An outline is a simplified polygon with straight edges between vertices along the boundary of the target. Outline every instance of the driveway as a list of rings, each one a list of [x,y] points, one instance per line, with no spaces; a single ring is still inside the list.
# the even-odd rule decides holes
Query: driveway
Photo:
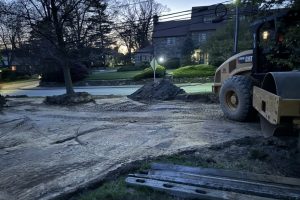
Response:
[[[259,124],[236,123],[224,119],[218,105],[214,104],[188,103],[179,101],[161,102],[149,104],[138,103],[123,97],[119,98],[99,99],[94,103],[69,107],[47,106],[42,103],[43,99],[39,98],[12,99],[8,102],[9,106],[0,115],[0,199],[15,200],[52,199],[64,195],[102,180],[110,173],[134,161],[156,156],[172,154],[180,151],[198,148],[248,136],[260,135]]]

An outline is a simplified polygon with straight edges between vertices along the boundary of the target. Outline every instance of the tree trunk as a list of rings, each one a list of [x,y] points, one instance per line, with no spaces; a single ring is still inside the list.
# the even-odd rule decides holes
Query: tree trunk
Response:
[[[76,93],[74,91],[71,77],[70,68],[68,65],[67,65],[63,66],[63,68],[64,78],[66,90],[66,94],[72,94]]]

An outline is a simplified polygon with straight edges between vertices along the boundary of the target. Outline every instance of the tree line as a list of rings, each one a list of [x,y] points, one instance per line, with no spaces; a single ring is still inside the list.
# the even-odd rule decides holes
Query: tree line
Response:
[[[152,24],[151,20],[153,15],[159,14],[167,8],[153,0],[142,1],[138,0],[124,0],[120,1],[114,0],[107,1],[103,0],[10,0],[10,1],[0,1],[0,48],[2,57],[6,57],[7,63],[10,67],[17,55],[30,58],[32,63],[36,63],[42,65],[48,62],[54,63],[62,69],[67,94],[74,93],[72,83],[70,70],[74,65],[79,64],[91,65],[95,60],[99,60],[100,64],[104,65],[106,54],[122,45],[126,46],[128,51],[128,57],[127,61],[130,62],[133,51],[138,48],[142,48],[148,45],[150,40],[152,28]]]

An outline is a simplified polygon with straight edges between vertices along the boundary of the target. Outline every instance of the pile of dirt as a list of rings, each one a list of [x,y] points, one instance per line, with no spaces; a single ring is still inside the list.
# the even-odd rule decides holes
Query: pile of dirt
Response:
[[[133,100],[140,101],[147,100],[145,101],[158,100],[171,100],[175,99],[177,95],[183,94],[186,92],[185,91],[171,83],[169,80],[163,79],[163,80],[156,82],[152,82],[148,83],[138,90],[132,94],[127,97]]]
[[[77,92],[79,93],[70,94],[66,94],[54,96],[47,96],[44,102],[47,104],[52,105],[73,105],[83,103],[95,102],[92,96],[89,93],[85,92]]]
[[[6,100],[4,96],[0,95],[0,109],[1,111],[3,107],[6,103]]]

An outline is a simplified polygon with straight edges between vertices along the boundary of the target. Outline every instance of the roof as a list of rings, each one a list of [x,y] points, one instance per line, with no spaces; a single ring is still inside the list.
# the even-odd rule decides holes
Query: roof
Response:
[[[175,21],[157,22],[159,23],[154,26],[153,34],[153,38],[162,37],[169,37],[184,36],[188,34],[189,28],[190,20],[178,20],[180,21]]]
[[[207,22],[206,19],[209,20],[211,20],[216,18],[215,12],[216,6],[201,6],[197,7],[192,7],[192,15],[190,25],[190,31],[197,31],[216,30],[222,23],[217,23]]]
[[[215,30],[223,24],[223,22],[219,23],[205,23],[205,18],[215,19],[215,6],[201,6],[199,7],[193,7],[192,10],[191,19],[189,20],[168,21],[162,22],[158,22],[154,27],[153,34],[153,38],[164,37],[172,37],[185,36],[191,31],[200,31]]]

